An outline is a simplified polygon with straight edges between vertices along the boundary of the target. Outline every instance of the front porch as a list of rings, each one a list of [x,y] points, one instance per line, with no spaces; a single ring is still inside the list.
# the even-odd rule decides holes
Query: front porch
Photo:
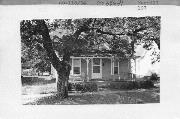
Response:
[[[69,78],[69,82],[80,82],[99,81],[111,81],[130,80],[134,80],[135,77],[134,74],[130,73],[131,72],[129,60],[120,61],[120,60],[115,58],[109,57],[71,57],[70,63],[71,67],[70,75]],[[52,68],[51,73],[53,76],[54,74],[54,78],[58,77],[54,68]]]
[[[116,81],[132,81],[140,79],[139,77],[134,74],[130,73],[123,72],[118,75],[116,75],[112,76],[114,75],[110,76],[109,80],[108,78],[102,78],[104,77],[100,78],[88,79],[88,77],[84,76],[79,75],[81,76],[76,76],[70,75],[69,80],[69,82],[75,83],[76,82],[101,82]]]

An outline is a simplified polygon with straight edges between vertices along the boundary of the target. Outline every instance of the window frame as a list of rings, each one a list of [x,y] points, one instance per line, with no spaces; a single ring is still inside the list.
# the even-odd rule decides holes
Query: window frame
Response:
[[[111,58],[111,75],[120,75],[119,74],[119,61],[117,61],[118,65],[118,66],[115,66],[115,60],[114,62]],[[118,67],[118,73],[116,74],[114,72],[114,68],[117,67]]]
[[[72,75],[77,76],[81,75],[81,59],[82,58],[72,58]],[[80,62],[78,68],[79,66],[80,67],[79,70],[80,70],[80,74],[74,74],[74,67],[76,67],[78,66],[74,66],[74,60],[77,60],[78,59],[79,61]]]
[[[98,66],[99,68],[100,73],[99,71],[100,74],[101,72],[101,59],[99,58],[93,58],[92,61],[93,59],[92,66],[92,73],[97,74],[95,73],[94,72],[94,66]],[[99,60],[99,64],[100,65],[94,64],[94,59],[98,59]]]

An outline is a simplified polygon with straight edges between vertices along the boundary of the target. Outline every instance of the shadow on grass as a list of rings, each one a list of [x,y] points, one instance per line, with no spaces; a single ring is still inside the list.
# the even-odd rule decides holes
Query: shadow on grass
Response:
[[[136,91],[133,92],[129,91],[122,93],[115,93],[118,95],[124,96],[136,99],[138,102],[139,103],[160,103],[160,88],[152,88],[147,90],[145,89],[140,89]]]
[[[25,105],[75,105],[94,104],[135,104],[154,103],[158,103],[160,102],[159,89],[151,89],[147,90],[143,89],[142,90],[128,91],[119,91],[101,92],[83,93],[69,93],[69,97],[65,99],[62,99],[57,96],[55,92],[53,95],[44,97],[38,99],[33,102],[26,103]]]
[[[50,80],[46,80],[45,78],[33,77],[21,77],[22,86],[30,85],[28,86],[35,85],[40,85],[51,84],[56,82],[56,79],[54,78]]]
[[[125,95],[123,96],[115,94],[105,94],[103,95],[99,94],[95,94],[91,93],[93,94],[86,94],[72,95],[68,95],[70,96],[66,99],[61,99],[56,95],[49,96],[45,97],[39,99],[34,102],[31,102],[24,105],[60,105],[58,104],[65,105],[76,105],[93,104],[136,104],[139,102],[136,99],[125,96]]]
[[[90,95],[70,95],[68,98],[64,99],[59,98],[57,95],[54,95],[41,98],[33,102],[27,103],[24,105],[59,105],[57,104],[66,105],[76,105],[91,104],[115,104],[116,100],[116,98],[114,97],[109,97],[107,98],[106,96],[89,94]]]

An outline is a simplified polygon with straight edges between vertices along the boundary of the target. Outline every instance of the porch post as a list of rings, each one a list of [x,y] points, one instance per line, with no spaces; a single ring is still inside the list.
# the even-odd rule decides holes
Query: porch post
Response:
[[[111,60],[111,75],[113,75],[113,68],[112,63],[113,65],[112,57]]]
[[[88,74],[89,65],[88,67],[89,61],[89,59],[87,57],[86,61],[87,65],[87,81],[89,81],[89,74],[88,76],[89,72]]]
[[[74,63],[73,59],[74,59],[72,56],[72,66],[71,67],[72,71],[72,75],[74,75],[74,70],[73,69]]]
[[[136,71],[136,57],[134,61],[135,61],[135,74],[134,81],[136,81],[136,76],[137,78]]]

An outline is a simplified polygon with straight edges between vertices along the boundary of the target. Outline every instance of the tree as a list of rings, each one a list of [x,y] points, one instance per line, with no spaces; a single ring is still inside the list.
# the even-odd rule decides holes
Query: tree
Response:
[[[150,48],[152,41],[156,42],[160,50],[160,17],[138,17],[140,18],[132,17],[125,17],[123,18],[97,18],[75,19],[71,19],[47,20],[23,20],[20,25],[21,33],[21,39],[22,43],[26,45],[29,49],[36,49],[33,56],[36,54],[39,59],[43,59],[43,61],[47,61],[51,63],[58,73],[58,84],[57,82],[58,95],[62,98],[66,98],[68,95],[68,90],[67,86],[71,67],[69,63],[70,59],[72,55],[76,56],[84,54],[95,54],[93,53],[105,55],[109,54],[117,56],[122,59],[125,59],[133,56],[135,51],[134,50],[134,45],[137,45],[143,43],[145,48]],[[109,49],[101,49],[100,46],[104,43],[108,44]],[[63,56],[62,60],[59,59],[56,52],[60,55]]]

